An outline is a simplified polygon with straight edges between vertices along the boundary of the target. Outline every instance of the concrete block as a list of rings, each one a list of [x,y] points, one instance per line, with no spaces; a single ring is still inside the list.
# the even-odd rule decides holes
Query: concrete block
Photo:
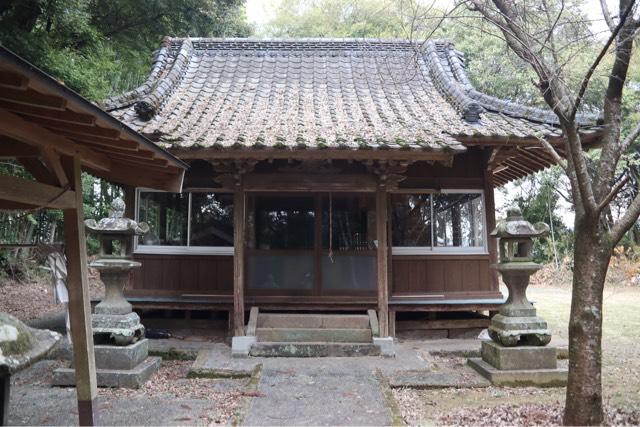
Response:
[[[381,355],[380,348],[370,343],[319,343],[313,342],[309,343],[299,342],[273,342],[263,343],[259,342],[251,347],[250,355],[256,357],[344,357],[367,356],[377,356]]]
[[[380,354],[385,357],[395,357],[394,341],[393,337],[373,337],[373,344],[380,349]]]
[[[514,370],[499,370],[490,365],[486,362],[479,358],[468,359],[468,364],[493,384],[500,386],[510,386],[515,387],[519,386],[526,387],[532,386],[537,387],[561,387],[566,386],[568,374],[568,370],[564,368],[548,369]]]
[[[317,328],[259,328],[255,331],[258,342],[329,342],[358,343],[371,343],[372,334],[370,329],[349,329],[337,328],[333,329]]]
[[[149,357],[133,369],[129,370],[101,369],[96,369],[97,385],[101,387],[134,388],[140,388],[151,376],[155,372],[159,369],[161,361],[161,357]],[[75,370],[70,368],[62,368],[54,371],[53,382],[53,386],[75,386]]]
[[[256,343],[256,336],[234,336],[232,339],[232,357],[248,357],[252,346]]]
[[[94,346],[95,351],[96,369],[102,369],[129,370],[134,368],[147,358],[148,354],[148,348],[149,344],[147,339],[143,339],[135,343],[125,346],[99,345]]]
[[[369,329],[369,315],[341,314],[312,314],[290,313],[272,313],[260,312],[258,316],[257,323],[257,328],[312,328],[335,329]]]
[[[480,388],[492,385],[486,378],[473,372],[468,372],[467,368],[455,372],[434,372],[426,370],[400,370],[393,373],[389,378],[389,384],[391,388],[437,389],[448,388]]]
[[[555,347],[524,346],[510,347],[505,347],[493,341],[483,341],[481,345],[481,352],[482,360],[499,370],[522,370],[545,369],[557,369],[557,353]]]

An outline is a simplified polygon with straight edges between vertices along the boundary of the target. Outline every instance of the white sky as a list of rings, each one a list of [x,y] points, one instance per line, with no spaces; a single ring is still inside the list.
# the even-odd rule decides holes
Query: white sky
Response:
[[[273,18],[275,10],[281,0],[246,0],[246,13],[249,22],[254,25],[258,34],[260,33],[260,29]],[[602,17],[599,0],[584,0],[583,9],[592,20],[592,31],[597,34],[605,34],[607,30],[606,25]],[[560,214],[563,220],[568,227],[573,227],[573,212],[571,212],[567,203],[560,199]],[[505,198],[501,192],[496,190],[495,193],[496,209],[502,213],[505,207]],[[450,8],[454,2],[453,0],[434,0],[441,8]],[[616,2],[612,0],[606,0],[612,13],[616,10]],[[509,193],[513,193],[514,189],[513,184],[509,184],[506,188]],[[431,3],[433,0],[417,0]]]

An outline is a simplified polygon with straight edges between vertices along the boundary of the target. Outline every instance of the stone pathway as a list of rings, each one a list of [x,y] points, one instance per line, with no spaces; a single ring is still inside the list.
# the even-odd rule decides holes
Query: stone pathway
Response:
[[[282,360],[267,363],[263,368],[256,395],[252,401],[243,423],[247,425],[391,425],[392,416],[375,373],[366,367],[359,367],[349,363],[335,363],[334,358],[319,362],[315,360],[311,362],[296,359],[284,364]]]

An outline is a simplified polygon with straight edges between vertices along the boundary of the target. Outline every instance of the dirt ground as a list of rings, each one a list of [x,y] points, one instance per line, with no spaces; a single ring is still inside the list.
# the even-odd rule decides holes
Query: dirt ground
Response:
[[[163,360],[159,371],[140,389],[99,389],[96,402],[97,414],[97,425],[231,425],[241,405],[248,398],[247,385],[249,379],[227,379],[187,378],[187,374],[192,361]],[[11,403],[9,413],[9,425],[75,425],[77,421],[76,396],[74,388],[62,387],[51,387],[52,371],[56,368],[69,365],[67,360],[44,360],[12,377]]]
[[[394,394],[404,419],[409,425],[547,425],[560,423],[566,388],[539,389],[535,388],[504,388],[490,387],[482,389],[417,390],[409,389],[395,389]],[[640,356],[637,351],[640,337],[640,287],[611,286],[604,292],[603,351],[603,385],[606,404],[609,409],[609,423],[614,424],[640,424]],[[540,315],[548,321],[553,334],[568,338],[567,326],[569,317],[571,292],[569,287],[551,287],[538,285],[530,287],[528,292],[530,300],[534,301]]]
[[[27,281],[19,281],[7,278],[6,276],[0,276],[0,312],[8,313],[26,322],[40,318],[46,315],[59,312],[64,310],[63,305],[55,303],[51,279],[47,274],[37,275]],[[91,298],[101,298],[104,294],[104,285],[95,275],[89,277],[89,286]]]

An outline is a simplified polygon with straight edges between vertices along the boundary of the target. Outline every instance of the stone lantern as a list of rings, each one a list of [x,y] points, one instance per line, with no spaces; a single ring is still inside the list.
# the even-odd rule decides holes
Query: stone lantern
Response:
[[[544,346],[550,342],[551,335],[544,320],[537,316],[536,310],[526,297],[526,289],[529,283],[530,276],[539,270],[543,266],[533,262],[533,239],[546,236],[549,229],[545,223],[539,223],[534,226],[523,218],[519,208],[513,207],[508,210],[506,219],[498,223],[496,228],[490,235],[499,238],[499,262],[492,267],[500,272],[509,292],[508,299],[497,315],[492,318],[489,328],[489,334],[492,340],[505,346],[512,347],[519,344],[526,345]]]
[[[88,265],[98,270],[105,285],[105,297],[95,308],[92,318],[93,340],[94,338],[98,386],[109,387],[140,387],[159,368],[160,357],[148,357],[148,340],[144,338],[145,330],[137,313],[133,312],[131,304],[125,299],[123,291],[128,282],[130,271],[142,265],[132,259],[133,239],[148,232],[149,226],[124,217],[125,205],[122,199],[116,198],[112,204],[109,217],[97,221],[90,219],[85,221],[87,231],[98,236],[100,243],[99,256]],[[74,385],[75,381],[73,369],[57,369],[54,374],[54,385]]]
[[[129,274],[133,268],[138,268],[142,265],[132,259],[133,236],[146,234],[150,227],[145,223],[138,223],[134,220],[123,217],[125,205],[122,199],[116,197],[111,206],[110,216],[101,220],[97,223],[94,219],[85,220],[87,231],[98,236],[100,244],[99,256],[89,266],[98,270],[105,285],[105,298],[95,308],[92,323],[95,344],[114,344],[119,346],[132,344],[144,337],[144,327],[140,322],[139,316],[133,311],[130,303],[124,298],[123,291],[128,282]]]
[[[543,266],[533,262],[533,239],[545,236],[548,232],[548,226],[542,222],[534,225],[524,219],[519,208],[513,207],[508,209],[506,218],[498,223],[490,235],[499,239],[499,262],[491,266],[501,274],[509,292],[508,298],[498,313],[492,318],[488,330],[491,341],[486,340],[481,343],[481,358],[471,358],[468,363],[481,374],[497,385],[521,386],[561,386],[566,384],[567,370],[557,366],[557,349],[546,345],[551,341],[551,334],[545,321],[537,315],[535,307],[526,297],[526,290],[531,276]]]

